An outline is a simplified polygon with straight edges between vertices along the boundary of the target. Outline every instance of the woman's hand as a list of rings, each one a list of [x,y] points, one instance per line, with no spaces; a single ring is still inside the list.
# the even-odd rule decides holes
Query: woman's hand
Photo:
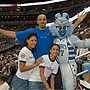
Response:
[[[36,62],[37,66],[38,65],[41,63],[43,63],[43,57],[39,57]]]

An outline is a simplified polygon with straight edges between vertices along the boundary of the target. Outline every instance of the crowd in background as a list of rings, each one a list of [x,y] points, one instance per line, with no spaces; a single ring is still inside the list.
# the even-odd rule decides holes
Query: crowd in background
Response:
[[[7,84],[10,86],[8,87],[12,86],[12,82],[13,78],[17,71],[18,66],[17,68],[18,62],[18,55],[20,48],[20,47],[16,48],[13,49],[9,50],[8,50],[2,53],[1,52],[0,59],[0,76],[1,74],[5,75]],[[1,75],[1,77],[2,77],[2,76]]]

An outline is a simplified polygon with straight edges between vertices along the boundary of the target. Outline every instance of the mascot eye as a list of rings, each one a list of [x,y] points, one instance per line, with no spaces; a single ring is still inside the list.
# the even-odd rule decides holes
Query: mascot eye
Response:
[[[69,26],[64,26],[63,29],[66,30],[67,30]]]
[[[60,26],[56,26],[56,27],[58,31],[62,29],[62,27]]]

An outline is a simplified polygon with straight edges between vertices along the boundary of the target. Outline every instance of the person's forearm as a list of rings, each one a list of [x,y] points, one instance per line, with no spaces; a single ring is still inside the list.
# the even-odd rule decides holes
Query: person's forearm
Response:
[[[20,71],[21,72],[27,71],[32,69],[38,66],[39,66],[39,64],[43,62],[41,62],[42,60],[42,58],[38,58],[35,64],[29,65],[30,66],[25,66],[25,63],[21,62],[19,63]],[[39,68],[40,67],[38,67],[38,68]]]
[[[10,68],[8,68],[8,73],[10,76],[11,73]]]
[[[37,66],[38,66],[36,63],[34,64],[29,66],[25,66],[20,68],[20,72],[22,72],[30,70],[36,67]]]
[[[46,79],[44,75],[40,75],[40,76],[42,80],[42,81],[47,89],[51,88],[50,87],[49,84],[48,84]]]
[[[53,81],[52,80],[51,85],[52,90],[54,90],[55,89],[54,84],[55,86],[55,82]]]
[[[0,28],[0,33],[1,33],[9,37],[16,38],[16,33],[13,31],[9,31],[1,29]]]
[[[86,82],[90,81],[90,74],[88,73],[84,79],[84,81],[88,81]]]
[[[4,72],[6,67],[4,66],[1,72],[3,73]]]
[[[53,79],[51,79],[50,82],[52,90],[56,89],[55,88],[55,80]]]

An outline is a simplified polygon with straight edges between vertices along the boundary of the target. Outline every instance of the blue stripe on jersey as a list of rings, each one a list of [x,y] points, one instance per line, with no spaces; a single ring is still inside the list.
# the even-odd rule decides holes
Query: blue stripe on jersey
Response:
[[[69,60],[75,60],[75,53],[74,49],[70,43],[69,43],[67,39],[67,43],[69,54]]]
[[[69,50],[73,50],[75,48],[71,47],[68,47]],[[70,45],[69,44],[69,46],[70,46]]]
[[[74,54],[76,53],[74,52],[69,52],[69,55]]]
[[[68,43],[67,41],[67,45],[71,45]]]
[[[75,56],[71,57],[69,57],[69,60],[71,60],[75,59]]]

